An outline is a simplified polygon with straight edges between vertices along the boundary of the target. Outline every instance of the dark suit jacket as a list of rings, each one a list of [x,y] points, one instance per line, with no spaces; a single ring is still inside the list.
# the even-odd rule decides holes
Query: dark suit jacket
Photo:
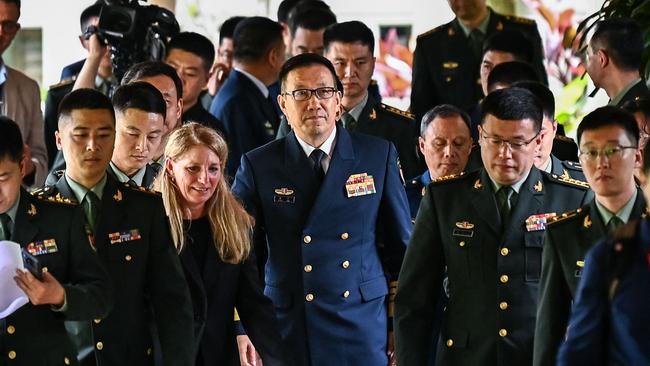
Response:
[[[210,113],[223,122],[226,128],[230,150],[227,167],[230,177],[234,177],[240,162],[241,156],[247,152],[272,141],[275,137],[279,123],[279,119],[269,100],[265,98],[257,86],[245,74],[233,69],[214,99],[210,108]]]
[[[649,365],[650,359],[650,339],[649,335],[650,309],[650,281],[648,257],[650,250],[650,227],[647,218],[618,229],[615,240],[609,239],[599,242],[587,254],[582,278],[578,286],[570,320],[567,338],[560,348],[557,366]]]
[[[596,243],[607,236],[607,231],[596,206],[595,200],[591,200],[589,204],[578,210],[570,212],[563,218],[549,225],[545,238],[542,262],[542,269],[534,346],[534,365],[555,365],[556,357],[559,347],[565,336],[572,304],[579,281],[582,275],[586,254]],[[641,189],[637,189],[637,195],[630,221],[640,218],[646,208],[646,203]]]
[[[501,224],[492,182],[484,169],[430,184],[422,201],[411,240],[402,267],[395,305],[395,331],[398,362],[400,366],[419,366],[425,364],[430,352],[433,324],[443,278],[447,269],[449,292],[449,300],[444,316],[437,356],[437,365],[530,365],[532,361],[534,328],[544,231],[542,227],[529,228],[533,215],[562,212],[582,205],[587,188],[557,179],[533,167],[519,191],[517,202],[512,209],[508,223]]]
[[[34,243],[42,243],[46,240],[54,240],[57,252],[35,255],[39,261],[63,286],[66,292],[67,310],[59,313],[53,311],[50,305],[35,306],[29,303],[20,308],[6,318],[0,320],[0,349],[2,353],[0,364],[25,366],[76,364],[76,351],[65,331],[64,320],[90,320],[94,318],[100,319],[106,316],[111,308],[113,301],[112,287],[107,273],[93,252],[84,231],[84,217],[80,207],[75,204],[64,202],[60,199],[50,201],[43,195],[34,197],[21,188],[19,204],[11,240],[19,243],[23,249]],[[10,352],[14,353],[14,359],[7,358]]]
[[[84,64],[86,59],[84,59],[68,65],[66,66],[62,69],[60,79],[61,81],[75,77],[79,74]]]
[[[269,250],[265,270],[265,293],[273,301],[285,342],[298,365],[355,365],[386,366],[388,279],[396,280],[411,227],[407,201],[397,167],[397,155],[394,147],[387,141],[361,134],[352,134],[341,128],[337,128],[337,137],[329,168],[319,190],[309,161],[293,133],[244,155],[232,189],[256,220],[259,236]],[[350,197],[346,193],[346,182],[356,174],[371,176],[377,193]]]
[[[271,301],[263,293],[254,255],[241,264],[232,264],[223,262],[214,245],[210,243],[201,267],[197,262],[191,250],[187,246],[180,254],[180,258],[190,290],[194,311],[194,332],[202,363],[197,363],[196,366],[229,365],[239,365],[239,358],[233,325],[233,309],[236,307],[252,343],[260,354],[265,365],[284,365],[284,349],[278,329]]]
[[[102,349],[95,352],[100,364],[138,366],[153,364],[152,337],[148,328],[153,321],[157,328],[165,365],[191,365],[194,360],[194,343],[192,327],[192,308],[188,288],[169,231],[169,224],[159,195],[139,187],[127,187],[108,175],[94,237],[98,257],[107,268],[117,294],[114,308],[105,320],[92,323],[94,340],[102,343]],[[53,196],[60,193],[63,197],[75,198],[64,176],[47,193]]]
[[[479,80],[480,57],[473,56],[469,41],[459,24],[458,18],[418,36],[414,56],[411,101],[410,111],[415,114],[416,120],[420,121],[424,114],[430,109],[439,104],[449,103],[470,112],[482,96],[482,92]],[[485,39],[494,33],[504,29],[511,29],[520,31],[529,38],[534,48],[534,67],[539,74],[541,79],[546,83],[546,75],[543,63],[544,58],[541,40],[536,24],[532,20],[499,14],[491,10],[491,14]]]
[[[183,123],[193,122],[197,122],[205,126],[213,128],[215,130],[227,141],[227,136],[225,127],[223,123],[218,119],[207,111],[199,101],[194,106],[183,113],[182,117]]]

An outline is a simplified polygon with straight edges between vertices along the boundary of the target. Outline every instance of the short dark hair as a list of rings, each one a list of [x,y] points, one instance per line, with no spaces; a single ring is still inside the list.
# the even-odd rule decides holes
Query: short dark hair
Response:
[[[596,109],[585,116],[579,124],[576,135],[578,144],[579,146],[584,132],[594,130],[605,127],[616,126],[622,128],[626,133],[634,145],[638,145],[640,131],[634,117],[631,113],[625,111],[620,108],[613,106],[605,106]]]
[[[269,51],[278,44],[283,42],[282,33],[282,26],[278,23],[268,18],[256,16],[246,18],[240,21],[236,27],[233,36],[233,58],[239,61],[250,62],[261,61]]]
[[[510,87],[508,88],[496,90],[488,94],[482,101],[480,105],[481,109],[481,114],[480,125],[485,123],[487,115],[492,115],[501,120],[506,120],[517,121],[527,119],[533,120],[534,125],[534,129],[538,134],[541,130],[543,116],[542,107],[540,102],[533,93],[525,89],[517,87]]]
[[[204,66],[204,70],[209,73],[215,58],[215,51],[214,46],[208,38],[198,33],[192,32],[181,32],[172,37],[167,46],[167,53],[174,49],[182,50],[193,54],[201,58]]]
[[[287,23],[292,37],[295,36],[297,29],[300,28],[311,30],[319,30],[324,29],[337,22],[336,16],[324,2],[317,0],[313,0],[309,1],[305,1],[297,5],[291,13]]]
[[[224,21],[221,25],[219,29],[219,45],[222,43],[223,39],[228,38],[233,39],[235,27],[246,17],[242,16],[233,16]]]
[[[324,46],[326,51],[332,42],[351,43],[360,43],[363,45],[368,47],[371,53],[374,53],[375,41],[373,33],[365,24],[359,21],[347,21],[349,22],[336,23],[329,26],[326,29],[323,36]]]
[[[145,61],[133,65],[127,70],[121,81],[121,86],[144,78],[162,75],[167,76],[173,81],[177,92],[177,98],[181,100],[183,93],[183,89],[182,82],[174,68],[164,62],[158,61]]]
[[[117,88],[112,98],[113,106],[116,112],[122,113],[129,109],[137,109],[149,113],[153,113],[161,115],[165,120],[166,116],[166,104],[162,93],[152,85],[146,82],[133,82]]]
[[[115,112],[111,100],[105,95],[96,89],[86,88],[70,91],[60,102],[58,110],[58,124],[60,130],[62,121],[71,117],[71,115],[74,110],[85,109],[104,109],[109,111],[112,116],[113,122],[115,122]]]
[[[8,158],[11,162],[18,163],[22,160],[24,154],[22,137],[19,126],[11,118],[4,116],[0,116],[0,161],[3,161]]]
[[[89,6],[83,10],[80,16],[80,28],[82,33],[84,33],[88,27],[93,17],[99,17],[101,11],[102,5],[102,1],[96,1],[95,3]]]
[[[290,13],[296,5],[302,1],[303,0],[283,0],[280,4],[277,11],[277,18],[278,22],[283,23],[287,23],[288,21],[289,15]]]
[[[542,106],[544,116],[553,122],[555,118],[555,99],[553,94],[551,90],[543,84],[539,82],[533,81],[520,81],[511,85],[514,87],[519,87],[528,90],[536,96],[540,102]]]
[[[280,87],[281,91],[285,91],[286,81],[288,74],[292,71],[299,68],[315,65],[323,65],[329,70],[332,75],[335,84],[334,86],[337,90],[342,91],[341,84],[337,77],[335,69],[331,62],[326,58],[320,55],[311,53],[304,53],[292,57],[283,64],[279,74]]]
[[[429,125],[434,119],[439,117],[441,118],[460,117],[468,128],[468,132],[471,137],[471,130],[470,117],[466,112],[455,106],[450,104],[441,104],[426,112],[422,119],[420,129],[420,136],[424,137],[426,131]]]
[[[485,40],[483,47],[483,54],[489,51],[496,51],[505,52],[511,54],[516,61],[532,63],[533,55],[533,45],[529,38],[525,36],[522,32],[512,29],[514,30],[505,30],[494,33]]]
[[[644,45],[643,36],[640,28],[636,22],[630,18],[620,17],[615,17],[602,20],[597,23],[596,28],[590,42],[593,49],[594,45],[604,48],[615,64],[620,68],[628,71],[639,70],[642,60],[644,49]]]
[[[518,61],[511,61],[498,64],[489,73],[487,81],[487,89],[489,93],[499,84],[510,86],[516,82],[523,81],[540,81],[538,75],[530,64]]]

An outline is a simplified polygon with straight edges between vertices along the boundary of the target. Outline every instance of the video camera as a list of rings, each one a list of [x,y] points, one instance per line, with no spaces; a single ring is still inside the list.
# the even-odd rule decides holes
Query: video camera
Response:
[[[167,41],[171,37],[179,32],[180,28],[173,13],[168,10],[155,5],[141,5],[138,0],[104,0],[100,13],[98,26],[88,28],[84,35],[88,38],[94,33],[98,34],[99,38],[109,46],[113,67],[113,73],[119,82],[129,67],[136,63],[149,60],[161,60],[165,57]]]

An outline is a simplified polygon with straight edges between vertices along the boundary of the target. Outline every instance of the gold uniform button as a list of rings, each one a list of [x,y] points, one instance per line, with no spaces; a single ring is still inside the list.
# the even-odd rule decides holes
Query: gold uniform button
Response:
[[[101,351],[102,350],[104,346],[102,342],[97,342],[96,345],[96,349]]]
[[[42,270],[42,272],[48,272],[48,267],[43,267]]]
[[[350,264],[350,262],[346,260],[347,261],[342,262],[342,268],[346,269],[349,268]]]
[[[125,258],[126,261],[128,262],[132,260],[132,256],[130,255],[126,255]]]
[[[12,360],[16,358],[17,355],[15,351],[11,350],[13,351],[8,352],[8,358]]]
[[[499,336],[504,337],[506,337],[508,333],[506,329],[500,329],[499,332]]]
[[[307,294],[305,298],[306,300],[306,301],[310,302],[314,300],[314,295],[312,294]]]
[[[345,232],[340,235],[340,236],[342,240],[347,240],[349,238],[349,234],[346,232]]]
[[[503,248],[500,250],[500,254],[503,256],[507,256],[509,253],[509,249],[507,248]]]
[[[70,359],[67,357],[65,357],[64,360],[65,365],[70,365]]]
[[[446,342],[446,346],[448,347],[452,347],[454,342],[453,341],[452,339],[448,339]]]
[[[146,353],[147,355],[151,355],[152,354],[152,350],[151,348],[147,348]]]
[[[500,276],[500,282],[505,284],[506,283],[509,281],[509,277],[507,275],[504,275]]]
[[[346,290],[343,294],[344,299],[345,298],[348,298],[350,295],[350,291]]]
[[[10,335],[14,334],[16,329],[15,328],[14,326],[10,325],[7,328],[7,333]]]
[[[312,239],[311,236],[307,235],[305,236],[304,236],[303,240],[305,244],[309,244],[310,243]]]
[[[312,269],[313,269],[311,265],[305,265],[304,267],[304,271],[308,273],[312,271]]]
[[[459,244],[460,247],[464,247],[466,245],[465,241],[461,241]]]
[[[101,319],[95,319],[92,321],[96,324],[99,324],[101,321]]]
[[[500,302],[499,304],[499,308],[502,310],[506,310],[508,307],[509,306],[507,302]]]

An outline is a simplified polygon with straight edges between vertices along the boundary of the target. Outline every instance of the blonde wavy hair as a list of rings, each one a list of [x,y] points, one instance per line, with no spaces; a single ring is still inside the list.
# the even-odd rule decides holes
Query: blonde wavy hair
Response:
[[[191,122],[174,131],[169,138],[164,151],[165,159],[175,161],[182,158],[192,147],[203,145],[207,147],[219,157],[221,173],[214,194],[205,204],[215,246],[223,262],[235,264],[243,262],[248,256],[251,250],[252,228],[254,224],[254,220],[233,195],[224,176],[228,151],[227,143],[214,129],[203,126],[195,122]],[[154,188],[161,192],[166,212],[169,218],[172,236],[178,253],[182,251],[186,243],[183,221],[183,199],[172,175],[168,172],[165,164],[161,172],[157,177],[154,183]]]

